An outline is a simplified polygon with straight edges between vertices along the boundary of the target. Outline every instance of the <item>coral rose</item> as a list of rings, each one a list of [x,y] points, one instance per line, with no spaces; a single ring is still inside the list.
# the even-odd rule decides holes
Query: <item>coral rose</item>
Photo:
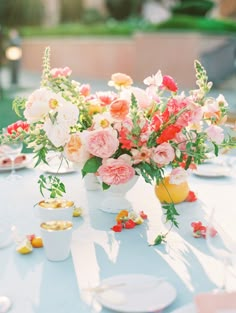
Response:
[[[110,113],[113,118],[117,120],[124,120],[129,112],[129,104],[127,100],[123,99],[118,99],[114,101],[113,101],[110,106]]]
[[[98,173],[101,178],[101,180],[105,183],[109,185],[116,185],[123,184],[127,182],[135,175],[135,171],[132,166],[128,164],[122,159],[111,159],[113,158],[105,160],[98,170]]]
[[[108,128],[100,130],[96,130],[89,132],[87,132],[86,143],[86,147],[89,153],[90,153],[95,156],[102,158],[108,158],[113,155],[118,148],[119,144],[119,141],[117,137],[117,132],[112,129]]]

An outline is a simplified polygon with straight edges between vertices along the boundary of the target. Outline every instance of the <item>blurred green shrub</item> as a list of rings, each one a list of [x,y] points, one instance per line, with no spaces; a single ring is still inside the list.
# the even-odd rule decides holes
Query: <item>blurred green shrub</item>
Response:
[[[214,2],[209,0],[181,0],[181,2],[172,7],[171,11],[172,11],[173,14],[178,14],[196,16],[206,16],[206,15],[214,6]]]
[[[81,22],[85,24],[93,24],[105,21],[105,17],[95,8],[90,8],[85,10],[84,10],[81,18]]]
[[[132,16],[139,16],[141,13],[142,9],[142,5],[144,1],[145,0],[105,0],[106,7],[109,13],[110,17],[111,17],[117,20],[124,20]]]
[[[24,25],[40,25],[43,17],[43,6],[40,0],[0,0],[0,24],[4,26],[11,27],[18,27]]]

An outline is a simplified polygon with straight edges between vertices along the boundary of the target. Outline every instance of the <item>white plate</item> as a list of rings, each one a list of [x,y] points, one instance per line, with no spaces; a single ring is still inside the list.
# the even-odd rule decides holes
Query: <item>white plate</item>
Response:
[[[63,160],[61,164],[61,161],[57,156],[56,154],[51,154],[53,153],[49,154],[48,159],[47,158],[48,165],[45,163],[40,163],[36,168],[44,172],[50,173],[53,174],[64,174],[74,172],[78,170],[73,162]],[[34,165],[36,161],[35,160],[31,167],[34,168]]]
[[[72,163],[68,164],[63,164],[58,170],[59,166],[52,165],[42,164],[36,167],[43,171],[48,173],[55,174],[64,174],[74,172],[78,170],[72,166],[74,165]]]
[[[189,303],[189,304],[183,306],[171,312],[172,313],[196,313],[196,311],[195,307],[193,303]]]
[[[30,163],[31,159],[31,157],[27,155],[26,156],[25,154],[26,158],[23,162],[19,164],[15,164],[15,169],[20,169],[25,167]],[[3,171],[9,171],[11,170],[11,166],[0,166],[0,172]]]
[[[196,175],[204,177],[219,177],[228,176],[230,173],[230,168],[226,166],[220,164],[212,163],[207,163],[209,162],[205,163],[200,165],[198,165],[197,171],[196,169],[193,173]]]
[[[131,274],[127,275],[121,275],[108,278],[102,281],[99,287],[105,289],[102,291],[97,291],[96,296],[97,301],[101,303],[105,307],[118,312],[135,313],[139,313],[154,312],[163,309],[172,303],[176,297],[176,289],[168,282],[162,279],[152,276],[140,274]]]

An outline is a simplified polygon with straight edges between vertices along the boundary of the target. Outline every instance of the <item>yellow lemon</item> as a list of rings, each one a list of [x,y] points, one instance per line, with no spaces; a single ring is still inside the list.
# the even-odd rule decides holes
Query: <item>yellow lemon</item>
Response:
[[[184,182],[177,185],[178,184],[171,184],[169,181],[170,177],[168,176],[163,179],[163,181],[159,183],[161,184],[155,186],[155,193],[157,197],[160,201],[162,203],[169,203],[173,202],[175,204],[182,202],[187,198],[189,191],[189,187],[187,182]]]
[[[17,246],[16,251],[20,253],[21,254],[27,254],[31,252],[32,252],[33,248],[32,245],[28,239],[25,239]]]
[[[73,217],[78,217],[82,215],[82,208],[78,207],[75,207],[73,211]]]

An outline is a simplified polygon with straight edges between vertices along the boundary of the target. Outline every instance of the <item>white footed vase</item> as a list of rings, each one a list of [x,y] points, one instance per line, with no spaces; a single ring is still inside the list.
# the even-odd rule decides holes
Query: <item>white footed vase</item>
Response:
[[[137,181],[139,176],[135,175],[133,178],[126,183],[117,185],[113,185],[107,190],[103,192],[104,194],[104,199],[101,204],[100,209],[105,212],[112,213],[117,213],[121,211],[121,210],[125,210],[130,211],[132,207],[131,203],[126,197],[127,192],[133,188]]]
[[[87,189],[85,190],[92,191],[101,190],[101,186],[99,181],[97,177],[94,173],[89,173],[85,175],[83,179],[85,188]]]

